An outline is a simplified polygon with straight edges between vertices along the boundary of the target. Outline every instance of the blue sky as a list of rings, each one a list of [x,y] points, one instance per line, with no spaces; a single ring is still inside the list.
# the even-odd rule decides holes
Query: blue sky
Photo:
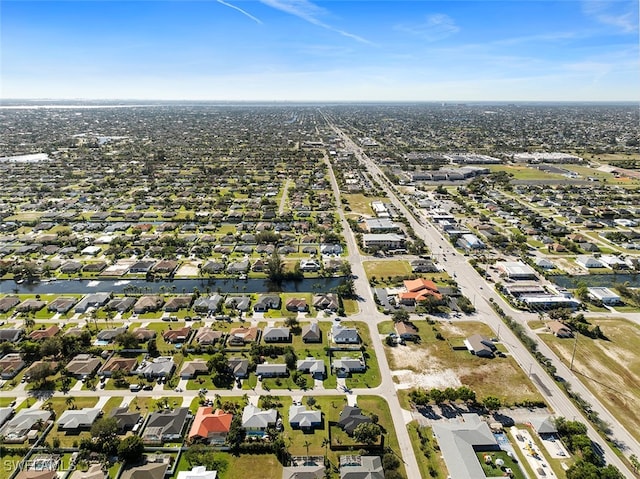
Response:
[[[637,0],[483,1],[478,0],[418,1],[205,0],[121,1],[78,0],[56,1],[2,0],[0,7],[1,36],[0,97],[9,98],[187,99],[192,100],[340,101],[640,101],[640,65]]]

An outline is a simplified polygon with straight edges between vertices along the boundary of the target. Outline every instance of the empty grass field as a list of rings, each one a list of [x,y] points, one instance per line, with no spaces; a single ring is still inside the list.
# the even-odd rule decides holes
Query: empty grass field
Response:
[[[595,340],[579,335],[576,340],[557,338],[551,334],[540,334],[540,338],[545,341],[566,364],[570,364],[575,345],[575,356],[573,362],[573,370],[576,375],[626,428],[636,439],[640,441],[640,417],[637,413],[640,402],[640,388],[630,386],[640,384],[640,327],[639,326],[621,318],[604,319],[588,319],[592,325],[598,325],[609,340]]]
[[[370,280],[375,277],[380,280],[387,277],[408,276],[412,273],[411,267],[408,261],[400,260],[389,260],[387,261],[382,260],[378,261],[370,261],[362,262],[368,279]]]

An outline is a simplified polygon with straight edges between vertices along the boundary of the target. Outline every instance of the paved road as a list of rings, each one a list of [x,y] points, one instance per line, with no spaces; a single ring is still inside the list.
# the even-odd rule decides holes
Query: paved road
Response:
[[[489,325],[507,347],[510,353],[525,372],[537,380],[532,381],[556,414],[569,418],[578,418],[587,425],[590,438],[602,447],[607,463],[615,465],[628,477],[633,477],[632,473],[615,453],[602,439],[581,412],[569,399],[510,330],[502,322],[490,306],[488,299],[491,298],[506,311],[517,320],[526,325],[526,321],[538,317],[515,310],[493,291],[493,287],[480,276],[467,261],[440,233],[431,223],[422,219],[419,222],[397,196],[379,167],[346,134],[327,119],[334,130],[345,143],[346,148],[355,155],[386,192],[390,201],[409,221],[416,234],[423,239],[432,252],[439,255],[446,268],[448,273],[455,276],[462,291],[475,304],[478,318]],[[613,441],[622,445],[625,455],[635,454],[639,457],[640,445],[573,374],[567,372],[565,367],[557,357],[544,343],[533,336],[538,343],[540,351],[553,361],[558,369],[558,373],[571,383],[573,389],[589,402],[602,418],[611,425]]]

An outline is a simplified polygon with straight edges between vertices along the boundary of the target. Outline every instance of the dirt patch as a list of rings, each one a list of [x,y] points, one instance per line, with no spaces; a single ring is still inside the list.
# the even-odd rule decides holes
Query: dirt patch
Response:
[[[461,328],[452,323],[446,323],[442,322],[439,326],[444,334],[448,337],[455,336],[465,337],[468,335]]]
[[[392,371],[392,375],[399,380],[398,389],[408,389],[416,387],[424,388],[428,390],[433,388],[444,389],[448,387],[452,387],[456,388],[462,386],[462,382],[455,371],[451,369],[435,370],[427,372],[419,373],[409,370]]]
[[[434,359],[431,348],[421,348],[411,345],[393,347],[389,350],[391,354],[391,368],[401,370],[408,369],[412,371],[423,371],[426,369],[441,369],[441,365],[439,361]]]
[[[181,265],[177,271],[175,276],[182,277],[196,277],[200,274],[197,265],[186,263]]]

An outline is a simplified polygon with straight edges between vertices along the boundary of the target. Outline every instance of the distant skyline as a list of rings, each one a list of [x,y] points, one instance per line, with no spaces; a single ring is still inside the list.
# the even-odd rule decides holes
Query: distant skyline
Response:
[[[346,101],[350,102],[459,101],[640,101],[639,1],[635,0],[486,1],[482,0],[419,1],[199,0],[150,0],[128,1],[70,0],[57,1],[2,0],[0,7],[0,98],[187,100],[233,101]]]

